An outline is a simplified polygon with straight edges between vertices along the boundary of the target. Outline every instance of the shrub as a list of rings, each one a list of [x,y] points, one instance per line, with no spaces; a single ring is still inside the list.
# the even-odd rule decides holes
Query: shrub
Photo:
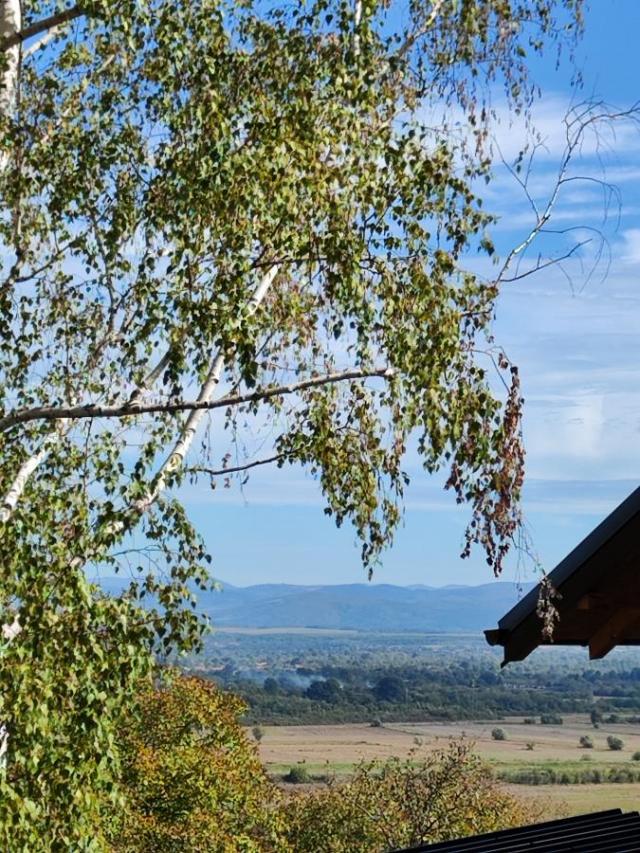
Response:
[[[264,730],[260,725],[256,725],[252,727],[252,733],[255,741],[259,743],[263,739],[264,735]]]
[[[624,743],[621,738],[611,735],[607,737],[607,745],[610,750],[618,751],[623,749]]]
[[[533,751],[535,746],[535,743],[533,742],[527,742],[525,746],[528,751]]]
[[[414,750],[407,759],[392,758],[383,763],[370,762],[359,765],[350,781],[343,784],[332,784],[321,790],[294,797],[285,805],[289,826],[288,844],[297,853],[317,853],[321,850],[333,853],[374,853],[522,825],[540,816],[500,788],[491,773],[463,742],[453,742],[447,750],[429,753],[418,759],[418,752]]]
[[[377,718],[370,722],[370,727],[383,727],[383,721]]]
[[[540,720],[541,724],[546,725],[563,725],[563,718],[559,715],[555,713],[547,713],[540,716]]]
[[[592,749],[594,745],[592,739],[588,736],[585,735],[580,737],[579,741],[580,747],[587,749]]]
[[[304,764],[296,764],[290,768],[289,772],[283,777],[283,781],[293,784],[305,784],[310,782],[311,780],[308,770]]]
[[[535,725],[536,723],[536,719],[532,717],[525,717],[523,720],[523,724],[530,725]]]
[[[640,761],[640,751],[635,751],[632,756],[632,760],[636,761]]]
[[[145,690],[139,697],[139,714],[126,720],[121,732],[118,745],[122,761],[122,783],[125,805],[108,816],[106,833],[113,849],[130,853],[167,853],[171,851],[221,853],[231,850],[287,850],[280,829],[281,816],[276,809],[282,796],[267,777],[257,755],[256,744],[247,737],[238,720],[246,707],[240,699],[217,688],[214,683],[191,677],[176,677],[158,688]]]
[[[491,733],[493,739],[497,741],[503,741],[507,739],[506,732],[501,728],[494,728]]]

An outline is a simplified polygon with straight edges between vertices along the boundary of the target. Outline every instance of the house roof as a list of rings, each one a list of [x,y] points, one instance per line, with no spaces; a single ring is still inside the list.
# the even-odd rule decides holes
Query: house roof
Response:
[[[541,588],[539,583],[499,621],[497,629],[484,631],[489,644],[504,646],[504,664],[526,658],[536,647],[543,644],[589,646],[590,658],[601,658],[617,645],[640,645],[640,488],[638,488],[584,539],[547,577],[557,596],[553,601],[559,616],[550,639],[544,636],[542,619],[537,612]]]
[[[637,853],[640,849],[640,814],[636,812],[624,813],[619,809],[595,813],[460,839],[410,848],[411,853],[488,853],[558,853]],[[408,849],[396,853],[410,853]]]

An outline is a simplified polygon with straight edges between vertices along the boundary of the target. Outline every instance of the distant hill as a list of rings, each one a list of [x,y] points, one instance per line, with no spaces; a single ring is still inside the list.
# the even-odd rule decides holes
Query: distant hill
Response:
[[[497,621],[532,585],[519,585],[507,582],[494,582],[478,586],[452,586],[442,587],[378,585],[364,584],[306,586],[282,584],[264,584],[241,588],[227,584],[219,591],[198,594],[199,609],[210,616],[214,624],[221,627],[290,628],[328,628],[370,631],[473,631],[494,627]],[[120,579],[102,581],[105,590],[114,592],[123,585]]]

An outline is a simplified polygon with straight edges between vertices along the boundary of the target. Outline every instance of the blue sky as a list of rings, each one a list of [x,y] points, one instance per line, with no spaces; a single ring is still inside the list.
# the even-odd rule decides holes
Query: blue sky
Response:
[[[586,227],[559,239],[565,249],[591,234],[586,228],[601,228],[607,239],[606,259],[597,264],[595,240],[564,265],[566,274],[552,269],[505,287],[499,302],[494,334],[521,369],[526,408],[525,437],[528,459],[524,508],[531,536],[545,568],[549,569],[640,482],[640,367],[637,356],[640,333],[640,130],[621,123],[614,136],[586,141],[573,173],[609,179],[619,190],[622,205],[603,223],[603,193],[596,183],[572,184],[556,209],[558,227],[570,224]],[[190,514],[205,537],[214,558],[214,575],[236,585],[265,582],[352,583],[365,579],[351,530],[337,530],[322,512],[322,500],[316,485],[301,471],[258,470],[244,489],[216,492],[192,487],[184,494]],[[544,92],[533,115],[546,147],[535,160],[531,187],[541,202],[552,184],[563,149],[563,118],[571,103],[589,95],[625,109],[640,98],[636,59],[640,17],[638,0],[592,0],[578,57],[585,84],[578,96],[570,90],[569,69],[557,71],[551,57],[537,65],[535,74]],[[492,577],[479,552],[464,562],[458,556],[468,510],[456,508],[451,495],[442,491],[442,478],[430,478],[409,460],[412,483],[408,495],[405,523],[374,576],[374,582],[412,584],[486,583]],[[496,235],[500,249],[522,240],[531,224],[526,198],[504,170],[486,195],[488,207],[502,214]],[[505,156],[516,152],[524,137],[523,128],[502,123],[495,132]],[[504,578],[532,579],[513,561]],[[474,258],[468,260],[482,272],[491,270]]]

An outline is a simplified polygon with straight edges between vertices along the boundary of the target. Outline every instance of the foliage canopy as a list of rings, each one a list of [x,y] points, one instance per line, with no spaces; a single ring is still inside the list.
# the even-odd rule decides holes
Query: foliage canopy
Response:
[[[285,851],[279,792],[267,778],[252,743],[238,722],[245,705],[231,694],[221,692],[213,683],[194,678],[176,677],[168,684],[148,690],[141,696],[138,716],[124,724],[118,743],[123,757],[122,782],[125,789],[126,808],[110,816],[108,836],[112,850],[130,853],[179,853],[183,851],[205,851],[212,853],[231,851]]]
[[[7,636],[0,652],[0,715],[9,733],[6,770],[0,777],[0,840],[17,849],[96,848],[102,843],[91,829],[106,797],[114,797],[119,770],[114,732],[140,678],[149,673],[155,650],[195,648],[202,626],[191,608],[193,588],[207,583],[207,555],[181,504],[179,488],[187,477],[202,475],[213,483],[250,464],[251,435],[268,435],[275,464],[301,463],[319,480],[330,516],[355,526],[365,566],[371,567],[399,522],[406,478],[401,461],[409,440],[415,440],[428,471],[449,465],[449,487],[473,508],[466,547],[479,542],[497,572],[517,527],[522,464],[517,372],[492,345],[489,328],[498,289],[464,270],[461,256],[473,246],[493,252],[486,230],[490,222],[473,187],[489,171],[485,139],[491,85],[503,85],[511,107],[525,110],[534,91],[526,76],[530,54],[572,35],[579,25],[579,0],[451,0],[394,5],[320,0],[309,4],[211,0],[85,0],[72,8],[53,0],[5,0],[1,7],[0,172],[0,620]],[[88,574],[130,570],[132,584],[120,598],[107,599],[88,581]],[[505,380],[506,394],[496,397],[486,374],[492,360]],[[461,135],[431,117],[445,110],[470,130]],[[205,415],[218,412],[214,430]]]

